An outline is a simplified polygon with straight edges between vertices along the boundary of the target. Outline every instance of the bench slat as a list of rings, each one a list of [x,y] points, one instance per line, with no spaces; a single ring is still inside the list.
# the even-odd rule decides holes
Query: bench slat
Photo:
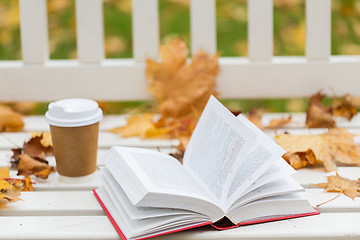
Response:
[[[200,49],[201,49],[211,54],[215,54],[217,52],[216,39],[216,4],[215,0],[191,0],[190,3],[190,19],[191,27],[190,25],[191,33],[191,51],[194,56]]]
[[[3,208],[0,212],[0,216],[78,216],[83,215],[90,216],[103,215],[104,213],[101,207],[97,201],[90,187],[86,190],[82,191],[75,188],[74,186],[70,185],[63,191],[59,190],[60,184],[57,185],[47,191],[38,191],[41,189],[37,189],[33,192],[22,192],[21,199],[25,200],[9,204],[0,204]],[[353,200],[346,196],[341,194],[337,199],[316,208],[323,213],[356,212],[360,213],[360,199]],[[338,193],[327,193],[320,189],[306,189],[305,194],[312,206],[316,207],[319,204],[329,200],[336,196]]]
[[[149,0],[145,1],[139,0],[133,0],[132,3],[133,15],[132,13],[133,35],[133,54],[135,61],[140,62],[144,62],[146,58],[150,58],[155,59],[158,57],[159,37],[159,27],[158,4],[158,0]],[[125,77],[123,80],[129,81],[131,79]],[[122,75],[119,75],[119,80],[122,80],[121,78]]]
[[[94,196],[93,191],[56,191],[58,192],[50,191],[42,191],[38,192],[22,192],[20,198],[24,200],[5,205],[6,207],[2,204],[3,207],[0,212],[0,216],[78,216],[82,215],[89,216],[104,215],[105,213]]]
[[[24,64],[43,64],[49,57],[49,52],[47,15],[46,0],[35,0],[31,1],[25,0],[19,0],[20,17],[21,45],[22,57]]]
[[[123,138],[119,135],[108,132],[99,132],[99,148],[109,148],[114,145],[125,146],[140,147],[157,149],[158,148],[170,148],[178,145],[178,140],[171,140],[157,139],[143,140],[135,137],[127,138]],[[22,147],[24,142],[31,138],[31,133],[21,132],[19,133],[4,133],[0,134],[0,149],[4,150],[18,147]]]
[[[2,233],[0,235],[0,239],[25,239],[29,240],[42,239],[89,239],[93,240],[108,239],[120,239],[110,222],[106,216],[38,216],[28,217],[0,217],[0,226],[7,226],[1,228]]]
[[[103,60],[104,56],[104,44],[103,17],[102,0],[76,0],[75,4],[76,8],[77,40],[77,48],[78,58],[81,63],[99,63]]]
[[[273,0],[259,0],[257,1],[248,1],[248,32],[249,56],[251,60],[265,60],[270,61],[273,55]]]
[[[328,60],[331,54],[331,0],[320,0],[314,1],[310,0],[306,0],[306,55],[309,60]]]
[[[359,239],[360,235],[360,213],[325,213],[315,216],[301,218],[240,227],[240,228],[223,231],[218,231],[208,227],[186,231],[165,236],[153,239],[170,239],[175,240],[186,239],[190,240],[209,239],[221,239],[230,240],[239,239],[243,240],[248,239],[285,239],[292,240],[301,238],[316,239],[320,237],[324,239]],[[7,226],[2,231],[0,239],[76,239],[120,239],[106,216],[43,216],[35,217],[16,217],[6,218],[0,217],[0,226]],[[336,228],[328,228],[335,223],[339,223]]]

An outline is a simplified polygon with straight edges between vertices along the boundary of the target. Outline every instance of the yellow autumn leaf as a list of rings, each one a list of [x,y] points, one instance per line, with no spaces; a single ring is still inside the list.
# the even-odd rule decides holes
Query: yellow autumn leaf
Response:
[[[285,126],[291,122],[292,118],[291,116],[287,116],[289,117],[285,117],[277,119],[272,119],[267,127],[268,128],[280,128]]]
[[[4,168],[0,168],[0,179],[6,179],[10,178],[9,168],[7,167],[2,167]]]
[[[169,134],[170,130],[169,128],[163,126],[157,127],[154,122],[155,114],[146,113],[139,115],[133,115],[127,118],[127,123],[125,126],[119,127],[109,130],[110,132],[114,133],[119,134],[123,137],[129,137],[152,138],[169,138]]]
[[[343,193],[347,196],[353,199],[356,197],[360,197],[360,179],[358,180],[352,180],[342,177],[337,174],[336,175],[336,176],[327,176],[328,182],[324,183],[314,184],[317,186],[325,189],[325,191],[330,192],[336,192]]]
[[[22,115],[14,111],[9,107],[2,105],[0,105],[0,133],[1,131],[8,132],[20,131],[22,130],[24,126],[23,117]]]
[[[5,199],[9,201],[10,202],[14,202],[22,199],[19,198],[19,197],[21,193],[21,190],[18,188],[12,186],[8,181],[10,175],[9,172],[9,168],[7,167],[2,167],[4,168],[0,168],[0,200],[3,199]]]
[[[169,44],[160,47],[160,54],[161,60],[160,62],[150,59],[146,59],[146,76],[149,83],[148,91],[155,96],[158,104],[161,115],[165,117],[182,117],[192,112],[193,108],[202,110],[211,95],[216,95],[215,89],[216,85],[215,78],[219,71],[218,54],[211,55],[201,50],[194,55],[191,62],[187,65],[187,58],[189,52],[185,43],[181,38],[176,38],[171,40]]]

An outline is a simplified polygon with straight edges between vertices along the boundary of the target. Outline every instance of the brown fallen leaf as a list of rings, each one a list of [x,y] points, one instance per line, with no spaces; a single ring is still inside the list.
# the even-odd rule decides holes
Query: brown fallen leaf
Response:
[[[264,128],[263,127],[261,121],[263,115],[263,111],[259,108],[252,108],[247,116],[248,120],[249,120],[254,124],[260,129]]]
[[[29,141],[28,141],[23,144],[23,153],[26,154],[30,155],[32,157],[36,158],[45,159],[45,156],[51,154],[52,154],[53,149],[52,148],[52,143],[50,146],[48,140],[43,138],[44,135],[42,134],[39,136],[32,137]],[[43,145],[47,145],[46,147]],[[42,141],[43,139],[43,143]]]
[[[287,116],[289,117],[285,117],[277,119],[272,119],[267,127],[268,128],[280,128],[285,126],[291,122],[292,118],[291,116]]]
[[[14,102],[11,106],[16,112],[27,115],[31,114],[31,112],[35,112],[34,111],[37,106],[39,104],[35,102],[23,101],[21,102]]]
[[[298,169],[303,168],[309,166],[314,166],[316,163],[316,157],[314,153],[311,149],[306,150],[308,151],[298,152],[287,152],[282,156],[294,169]]]
[[[161,63],[150,59],[146,59],[146,76],[149,83],[148,91],[155,96],[161,115],[166,117],[170,116],[175,118],[184,116],[192,112],[192,108],[194,108],[202,110],[211,95],[216,95],[215,89],[216,85],[215,78],[219,71],[218,54],[211,55],[201,50],[193,56],[191,63],[187,64],[187,58],[189,52],[185,43],[181,38],[174,38],[166,45],[160,46],[160,53]]]
[[[358,150],[358,146],[354,141],[355,134],[350,133],[345,129],[335,128],[337,129],[331,129],[326,133],[315,135],[296,135],[284,134],[276,136],[276,140],[279,145],[284,148],[287,152],[284,157],[291,165],[291,158],[296,164],[292,167],[297,168],[312,165],[317,161],[322,162],[326,171],[334,171],[337,167],[336,163],[342,164],[360,166],[360,154]],[[313,160],[312,153],[308,150],[311,150],[316,157],[316,161]],[[296,155],[298,156],[291,156]]]
[[[28,141],[23,144],[23,148],[12,149],[13,155],[11,158],[11,165],[18,170],[18,174],[30,178],[31,175],[35,175],[35,176],[43,179],[47,179],[50,173],[55,172],[55,168],[50,166],[47,161],[45,157],[48,155],[52,155],[53,151],[51,137],[50,132],[43,132],[41,133],[32,133],[32,138]],[[23,188],[29,189],[33,187],[28,184]]]
[[[13,132],[20,131],[22,130],[24,126],[23,117],[22,115],[14,111],[9,107],[2,105],[0,105],[0,132]]]
[[[332,128],[336,127],[335,121],[334,121],[333,117],[332,108],[330,107],[325,107],[322,103],[322,101],[325,96],[322,92],[319,91],[310,98],[309,103],[309,107],[307,111],[306,112],[306,126],[309,128]]]
[[[350,121],[357,113],[357,106],[356,106],[354,98],[350,94],[346,94],[345,96],[336,102],[333,108],[333,112],[334,116],[338,116],[343,117],[349,120]]]
[[[27,154],[22,154],[18,156],[19,160],[16,166],[18,170],[22,170],[19,172],[24,174],[24,170],[27,170],[31,172],[36,176],[43,179],[47,179],[50,173],[55,171],[55,168],[43,162],[37,160],[33,158]],[[29,173],[30,172],[26,172],[26,177]],[[48,169],[45,171],[43,170]]]
[[[354,200],[356,196],[357,197],[360,197],[360,179],[356,180],[352,180],[339,176],[337,172],[335,176],[327,176],[328,182],[324,183],[314,184],[317,186],[326,190],[324,191],[331,192],[336,192],[343,193],[347,196]]]
[[[51,135],[50,131],[45,131],[47,132],[30,132],[32,136],[32,138],[40,137],[40,141],[41,145],[45,148],[45,152],[49,152],[53,149],[48,149],[53,146],[52,141]]]

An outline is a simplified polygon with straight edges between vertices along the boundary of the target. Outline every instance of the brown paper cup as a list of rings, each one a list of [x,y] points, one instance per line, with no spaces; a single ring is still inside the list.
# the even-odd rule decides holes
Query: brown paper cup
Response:
[[[86,126],[74,127],[61,127],[50,125],[50,129],[53,143],[53,148],[56,161],[57,170],[60,175],[67,177],[82,177],[94,173],[97,168],[97,162],[96,164],[97,157],[99,122]]]

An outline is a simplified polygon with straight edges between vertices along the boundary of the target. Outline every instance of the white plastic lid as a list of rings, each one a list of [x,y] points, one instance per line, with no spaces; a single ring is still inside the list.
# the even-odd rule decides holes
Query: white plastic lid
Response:
[[[95,123],[101,120],[103,116],[102,110],[99,107],[97,102],[93,100],[88,99],[76,98],[71,99],[66,99],[53,102],[49,104],[48,109],[45,115],[46,120],[50,125],[62,127],[76,127],[90,125]]]

